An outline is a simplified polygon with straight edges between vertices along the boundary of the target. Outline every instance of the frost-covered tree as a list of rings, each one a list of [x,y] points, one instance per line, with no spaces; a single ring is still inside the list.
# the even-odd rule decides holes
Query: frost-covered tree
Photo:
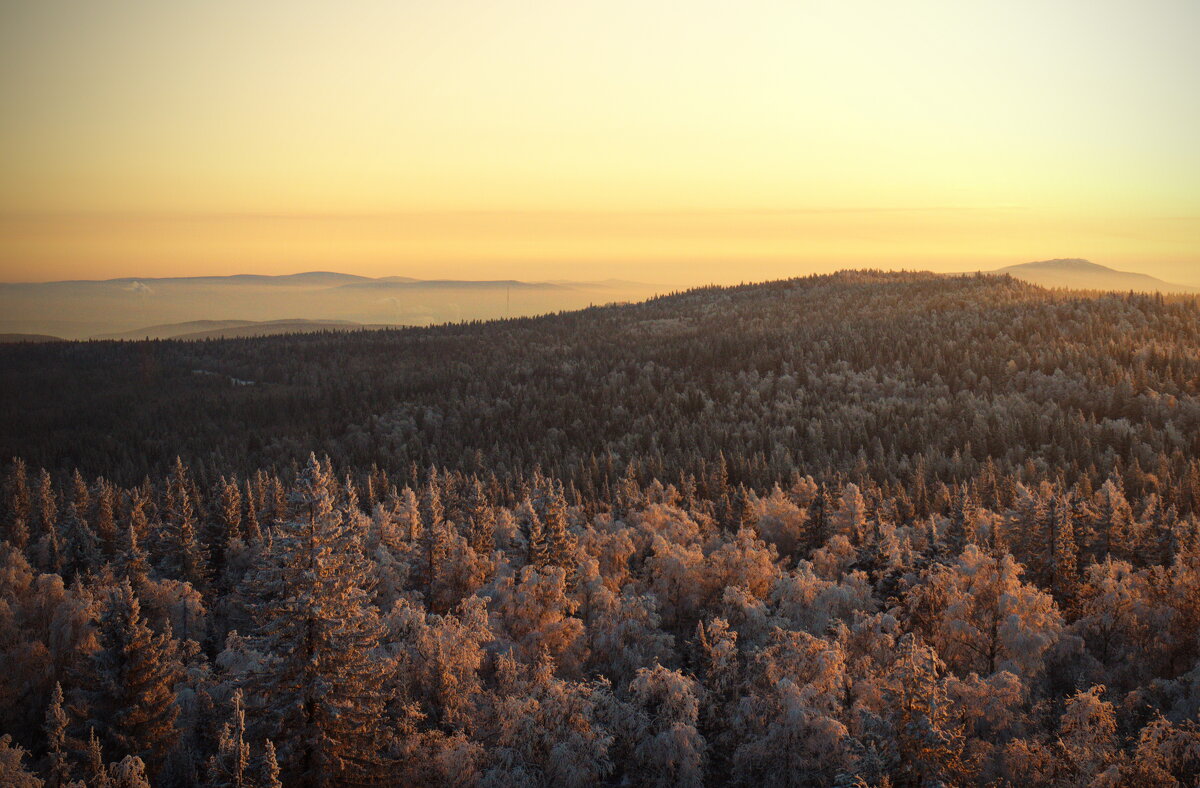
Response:
[[[610,752],[613,736],[601,726],[600,709],[611,703],[607,688],[554,677],[551,663],[542,660],[532,667],[521,664],[509,655],[500,655],[497,666],[496,690],[491,694],[483,736],[488,745],[489,760],[481,781],[482,786],[579,787],[598,784],[613,770]]]
[[[199,588],[206,587],[211,570],[207,548],[202,542],[192,494],[192,485],[188,469],[177,456],[167,483],[163,528],[162,549],[163,570],[170,576],[186,581]]]
[[[466,521],[468,544],[480,556],[488,556],[495,547],[495,533],[496,521],[495,512],[487,497],[483,484],[477,477],[472,477],[466,503]]]
[[[150,566],[148,555],[139,543],[138,529],[132,521],[122,532],[122,536],[115,562],[115,568],[118,576],[129,581],[135,591],[144,588],[148,581]],[[134,508],[136,512],[140,514],[140,508]],[[140,505],[135,502],[135,507]]]
[[[955,564],[936,568],[911,588],[902,605],[902,613],[910,626],[922,635],[951,668],[962,674],[973,671],[987,677],[998,670],[1009,670],[1029,680],[1038,674],[1044,654],[1062,634],[1063,621],[1050,595],[1020,580],[1021,567],[1009,555],[996,559],[969,544]]]
[[[654,595],[636,593],[632,586],[627,586],[619,593],[605,584],[599,572],[597,560],[589,559],[578,569],[580,581],[577,596],[582,604],[578,614],[583,621],[588,655],[587,667],[617,682],[626,683],[641,667],[672,659],[673,637],[662,629]]]
[[[72,578],[80,573],[99,568],[101,554],[99,540],[90,523],[91,493],[81,474],[76,470],[73,474],[71,483],[72,495],[60,528],[62,535],[63,567],[68,578]]]
[[[843,721],[843,703],[847,682],[844,654],[838,644],[801,632],[788,632],[777,628],[772,631],[768,644],[758,652],[751,666],[750,686],[738,705],[733,722],[739,743],[733,755],[733,775],[741,785],[806,786],[828,785],[846,765],[848,729]]]
[[[807,546],[810,552],[823,546],[832,534],[832,526],[831,522],[832,510],[831,496],[826,484],[821,483],[807,511],[807,521],[805,527],[805,535]]]
[[[245,543],[245,535],[242,529],[243,507],[241,488],[236,478],[228,479],[221,477],[216,486],[217,494],[213,503],[213,509],[204,530],[204,540],[210,548],[211,569],[215,577],[219,578],[223,575],[228,552],[237,552]]]
[[[915,635],[907,634],[900,640],[895,661],[886,676],[885,710],[892,729],[887,745],[894,750],[894,763],[891,770],[892,784],[904,787],[944,784],[949,785],[965,783],[970,780],[972,769],[967,757],[967,742],[961,722],[956,718],[941,677],[945,667],[934,650]]]
[[[855,545],[861,544],[863,540],[867,526],[867,507],[866,502],[858,485],[850,483],[843,488],[838,507],[832,514],[832,525],[834,532],[847,538]]]
[[[248,677],[247,688],[261,710],[260,733],[276,742],[289,785],[324,786],[372,779],[379,774],[385,736],[383,724],[384,681],[389,666],[377,653],[382,629],[366,588],[370,567],[362,551],[361,535],[344,503],[335,499],[338,483],[313,456],[291,494],[293,518],[274,527],[269,549],[244,583],[257,625],[255,647],[266,657]]]
[[[583,637],[583,622],[573,615],[577,605],[567,594],[566,569],[560,566],[544,566],[527,565],[515,576],[505,576],[498,581],[493,599],[493,606],[503,630],[519,658],[526,663],[533,663],[544,657],[554,660],[565,672],[572,673],[578,671],[585,657],[586,646]]]
[[[631,713],[623,722],[623,734],[636,745],[633,752],[636,764],[635,772],[640,784],[651,786],[702,786],[703,782],[706,742],[697,729],[700,687],[695,680],[679,672],[656,665],[651,668],[641,668],[629,686]]]
[[[1072,599],[1079,580],[1078,568],[1079,556],[1074,508],[1070,500],[1059,494],[1051,494],[1043,505],[1038,506],[1035,515],[1022,529],[1024,552],[1028,557],[1027,567],[1031,580],[1050,591],[1057,601],[1064,604]]]
[[[1148,603],[1145,575],[1134,571],[1128,563],[1108,557],[1102,563],[1088,565],[1077,592],[1076,607],[1077,618],[1072,625],[1073,631],[1083,637],[1088,652],[1107,673],[1110,684],[1127,685],[1144,676],[1150,651],[1146,647],[1153,638],[1148,619],[1151,611]]]
[[[99,548],[104,558],[110,559],[114,556],[118,538],[116,517],[117,493],[111,483],[102,478],[96,481],[94,492],[95,510],[94,531],[99,543]]]
[[[245,711],[242,702],[242,694],[240,690],[235,690],[232,700],[231,720],[223,726],[218,742],[217,753],[209,758],[206,773],[206,785],[212,788],[245,788],[255,784],[250,774],[250,746],[246,739]]]
[[[61,684],[56,683],[46,714],[43,730],[46,738],[47,748],[45,771],[49,788],[61,788],[69,783],[71,775],[71,766],[69,762],[68,741],[67,733],[69,720],[64,707],[64,699]]]
[[[281,770],[277,761],[276,750],[272,741],[268,739],[265,743],[265,747],[262,765],[260,782],[261,788],[284,788],[281,779]]]
[[[59,522],[59,507],[51,476],[46,470],[42,469],[39,475],[35,497],[37,512],[37,524],[35,544],[35,563],[43,570],[61,574],[64,567],[63,545]]]
[[[949,518],[945,527],[944,544],[949,556],[954,557],[962,553],[966,546],[977,544],[978,540],[977,525],[977,507],[967,486],[960,486],[954,495]]]
[[[1136,550],[1134,517],[1119,480],[1109,478],[1097,493],[1093,504],[1094,518],[1092,527],[1093,533],[1093,551],[1098,559],[1102,560],[1111,555],[1117,558],[1127,559]]]
[[[24,460],[20,458],[14,458],[5,480],[5,489],[6,503],[4,514],[3,530],[0,530],[0,537],[8,541],[20,550],[24,550],[30,542],[31,512],[31,499],[28,484],[28,474]]]
[[[561,483],[543,480],[543,486],[533,503],[538,516],[536,521],[540,526],[537,531],[536,542],[532,533],[530,539],[530,562],[540,565],[552,565],[564,567],[569,573],[575,566],[575,539],[569,528],[567,506]]]
[[[1121,756],[1118,747],[1116,712],[1112,704],[1101,699],[1106,688],[1101,684],[1079,691],[1066,700],[1060,721],[1059,732],[1069,767],[1073,774],[1077,784],[1102,784],[1106,782],[1116,783],[1119,772],[1118,760]]]
[[[769,496],[759,499],[759,510],[757,520],[757,531],[761,538],[775,547],[781,556],[794,556],[804,544],[805,532],[805,515],[803,510],[776,485]]]
[[[78,685],[81,727],[95,730],[109,757],[131,756],[142,759],[151,777],[160,770],[180,735],[175,723],[179,713],[174,687],[182,677],[170,633],[154,634],[142,617],[140,604],[129,582],[125,580],[109,592],[100,615],[98,627],[99,649],[92,656]]]
[[[96,648],[93,599],[79,584],[66,587],[60,575],[39,574],[20,551],[8,543],[0,542],[0,730],[10,731],[20,737],[23,745],[36,746],[35,732],[42,730],[45,713],[57,682],[67,682]]]
[[[11,735],[5,733],[0,739],[0,783],[11,788],[42,788],[44,781],[31,772],[24,766],[23,761],[27,753],[22,747],[13,744]]]
[[[396,677],[402,688],[401,696],[420,702],[427,719],[447,728],[457,729],[472,728],[476,722],[475,707],[483,688],[479,672],[485,657],[485,645],[495,638],[490,626],[485,600],[473,597],[463,603],[457,613],[442,615],[429,614],[420,606],[400,599],[383,621],[388,631],[387,640],[394,650],[397,662]]]

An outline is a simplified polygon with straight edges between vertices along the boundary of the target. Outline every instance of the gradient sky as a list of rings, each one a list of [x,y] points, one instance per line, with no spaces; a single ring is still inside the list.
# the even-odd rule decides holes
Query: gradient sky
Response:
[[[1200,4],[1194,0],[819,1],[483,0],[313,2],[305,0],[0,0],[0,279],[11,281],[332,269],[372,275],[465,278],[625,278],[674,283],[749,280],[856,266],[973,270],[1054,257],[1075,257],[1200,285]]]

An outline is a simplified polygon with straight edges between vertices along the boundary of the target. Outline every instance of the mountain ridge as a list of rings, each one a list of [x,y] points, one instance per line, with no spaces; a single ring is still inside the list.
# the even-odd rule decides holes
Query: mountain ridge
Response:
[[[48,282],[0,283],[0,329],[15,333],[36,333],[74,339],[168,338],[161,334],[180,335],[178,324],[199,321],[225,321],[220,325],[198,322],[195,331],[266,332],[266,327],[252,328],[250,324],[292,320],[297,331],[325,330],[327,323],[314,324],[295,321],[343,321],[357,325],[425,325],[444,322],[522,316],[583,308],[595,304],[641,300],[657,293],[657,285],[620,282],[423,279],[394,275],[374,278],[331,271],[309,271],[284,275],[238,274],[227,276],[172,277],[125,277],[102,280],[68,280]]]
[[[297,333],[327,331],[342,331],[392,327],[387,324],[371,324],[342,320],[318,320],[302,318],[292,318],[266,321],[248,320],[200,320],[161,324],[125,331],[94,335],[89,339],[100,340],[127,340],[160,339],[191,340],[273,335],[283,333]]]
[[[1006,274],[1043,287],[1088,290],[1152,292],[1175,293],[1200,293],[1200,287],[1169,282],[1146,274],[1119,270],[1081,258],[1057,258],[1007,266],[983,273],[998,275]]]

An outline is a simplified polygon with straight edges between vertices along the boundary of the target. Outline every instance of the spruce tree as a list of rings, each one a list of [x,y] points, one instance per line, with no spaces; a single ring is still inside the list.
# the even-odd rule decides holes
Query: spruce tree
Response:
[[[1072,507],[1070,501],[1056,494],[1048,502],[1045,513],[1044,527],[1041,532],[1043,539],[1040,553],[1049,559],[1043,563],[1040,583],[1049,589],[1061,606],[1070,601],[1078,582],[1078,551]]]
[[[122,533],[123,538],[116,557],[115,566],[118,576],[128,581],[136,592],[144,588],[149,576],[150,564],[147,554],[140,545],[135,525],[131,522]]]
[[[242,495],[236,477],[229,481],[222,475],[218,484],[214,510],[209,518],[205,538],[210,551],[210,570],[214,577],[219,577],[224,569],[228,549],[243,541],[242,524]]]
[[[558,565],[566,568],[569,574],[574,567],[574,556],[575,540],[569,529],[567,506],[561,483],[545,481],[546,489],[538,498],[538,511],[541,528],[540,560],[534,563]]]
[[[63,538],[64,568],[67,577],[71,578],[80,573],[98,568],[100,561],[100,550],[99,541],[89,522],[89,512],[91,504],[90,490],[77,469],[72,476],[72,496],[62,527]]]
[[[734,534],[744,528],[756,529],[758,520],[757,512],[754,505],[752,493],[748,491],[744,484],[739,484],[732,501],[730,521],[727,525]]]
[[[962,553],[967,544],[977,544],[977,537],[975,526],[977,508],[966,485],[962,485],[955,494],[945,537],[945,550],[951,558],[955,558]]]
[[[434,593],[434,583],[439,563],[444,560],[447,552],[444,512],[441,492],[435,468],[431,468],[428,480],[423,490],[419,506],[421,529],[419,542],[420,558],[419,576],[423,583],[426,600],[432,600]]]
[[[962,724],[954,717],[951,702],[939,677],[945,667],[933,649],[922,642],[917,635],[910,633],[903,636],[897,646],[897,658],[887,675],[887,705],[893,728],[893,741],[898,761],[895,773],[900,784],[917,786],[968,784],[970,773],[966,750],[967,743]]]
[[[0,537],[7,540],[20,550],[25,550],[30,540],[30,515],[31,511],[27,472],[24,460],[15,457],[6,481],[6,517]]]
[[[276,758],[276,750],[272,741],[268,739],[265,744],[265,749],[261,772],[261,788],[283,788],[283,784],[281,781],[281,771]]]
[[[98,540],[98,545],[102,555],[108,560],[114,555],[118,538],[118,531],[116,525],[116,512],[115,491],[112,484],[102,479],[98,479],[94,496],[96,503],[96,510],[93,530]]]
[[[488,557],[495,548],[495,513],[487,498],[483,485],[477,477],[472,477],[466,504],[468,543],[477,554]]]
[[[112,788],[112,782],[107,768],[104,762],[102,746],[94,729],[90,729],[87,747],[87,788]]]
[[[248,479],[245,484],[245,493],[244,498],[246,506],[246,512],[242,526],[246,541],[250,545],[257,544],[262,538],[256,497],[252,491],[250,482]]]
[[[36,496],[38,512],[38,522],[36,562],[43,571],[61,574],[63,569],[62,545],[58,519],[58,506],[50,474],[43,468],[40,472]]]
[[[250,678],[247,687],[265,713],[262,733],[278,744],[288,784],[311,787],[370,782],[379,775],[384,729],[381,667],[376,654],[382,628],[367,595],[370,564],[362,552],[361,535],[349,527],[346,509],[333,499],[337,484],[313,456],[293,492],[293,518],[275,528],[270,547],[259,567],[248,575],[246,594],[258,624],[255,640],[259,650],[269,656]]]
[[[1120,558],[1127,558],[1135,552],[1134,537],[1134,523],[1132,511],[1123,491],[1123,483],[1118,475],[1104,483],[1097,495],[1094,525],[1094,549],[1097,560],[1101,560],[1110,555]]]
[[[163,568],[169,576],[190,582],[195,588],[204,589],[207,585],[210,569],[207,552],[200,539],[188,470],[181,459],[177,457],[167,484]]]
[[[181,678],[181,669],[175,657],[170,632],[155,636],[141,615],[140,604],[129,581],[124,580],[108,594],[100,617],[98,631],[100,648],[93,654],[80,684],[85,718],[84,726],[96,732],[110,757],[134,756],[144,761],[151,778],[158,772],[179,736],[175,723],[179,712],[173,687]]]
[[[627,465],[624,475],[619,481],[617,493],[616,512],[623,516],[639,508],[643,498],[641,487],[635,465],[631,462]]]
[[[525,541],[526,551],[525,559],[527,564],[539,566],[547,565],[549,558],[549,548],[541,518],[538,514],[530,498],[525,498],[521,504],[514,513],[518,526]]]
[[[829,493],[827,485],[823,483],[818,488],[817,494],[808,509],[805,530],[806,543],[810,551],[816,550],[824,546],[831,535],[830,510],[831,506]]]
[[[242,702],[242,693],[240,689],[234,692],[231,719],[223,727],[218,742],[218,751],[210,758],[207,768],[207,785],[211,788],[245,788],[252,783],[248,774],[250,755],[250,745],[246,742],[245,713]]]
[[[63,706],[64,699],[61,684],[56,682],[46,714],[43,730],[45,734],[48,749],[46,759],[47,788],[61,788],[70,782],[70,764],[68,760],[67,734],[68,718]]]

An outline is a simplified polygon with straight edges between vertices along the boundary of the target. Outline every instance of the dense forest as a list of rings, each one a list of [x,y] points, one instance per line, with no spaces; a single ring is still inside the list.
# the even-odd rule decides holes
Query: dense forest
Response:
[[[98,342],[0,346],[0,450],[5,458],[0,513],[0,784],[19,786],[701,786],[1195,786],[1200,780],[1200,306],[1194,298],[1048,291],[1005,277],[853,273],[678,293],[643,302],[523,319],[411,329],[211,341]]]

